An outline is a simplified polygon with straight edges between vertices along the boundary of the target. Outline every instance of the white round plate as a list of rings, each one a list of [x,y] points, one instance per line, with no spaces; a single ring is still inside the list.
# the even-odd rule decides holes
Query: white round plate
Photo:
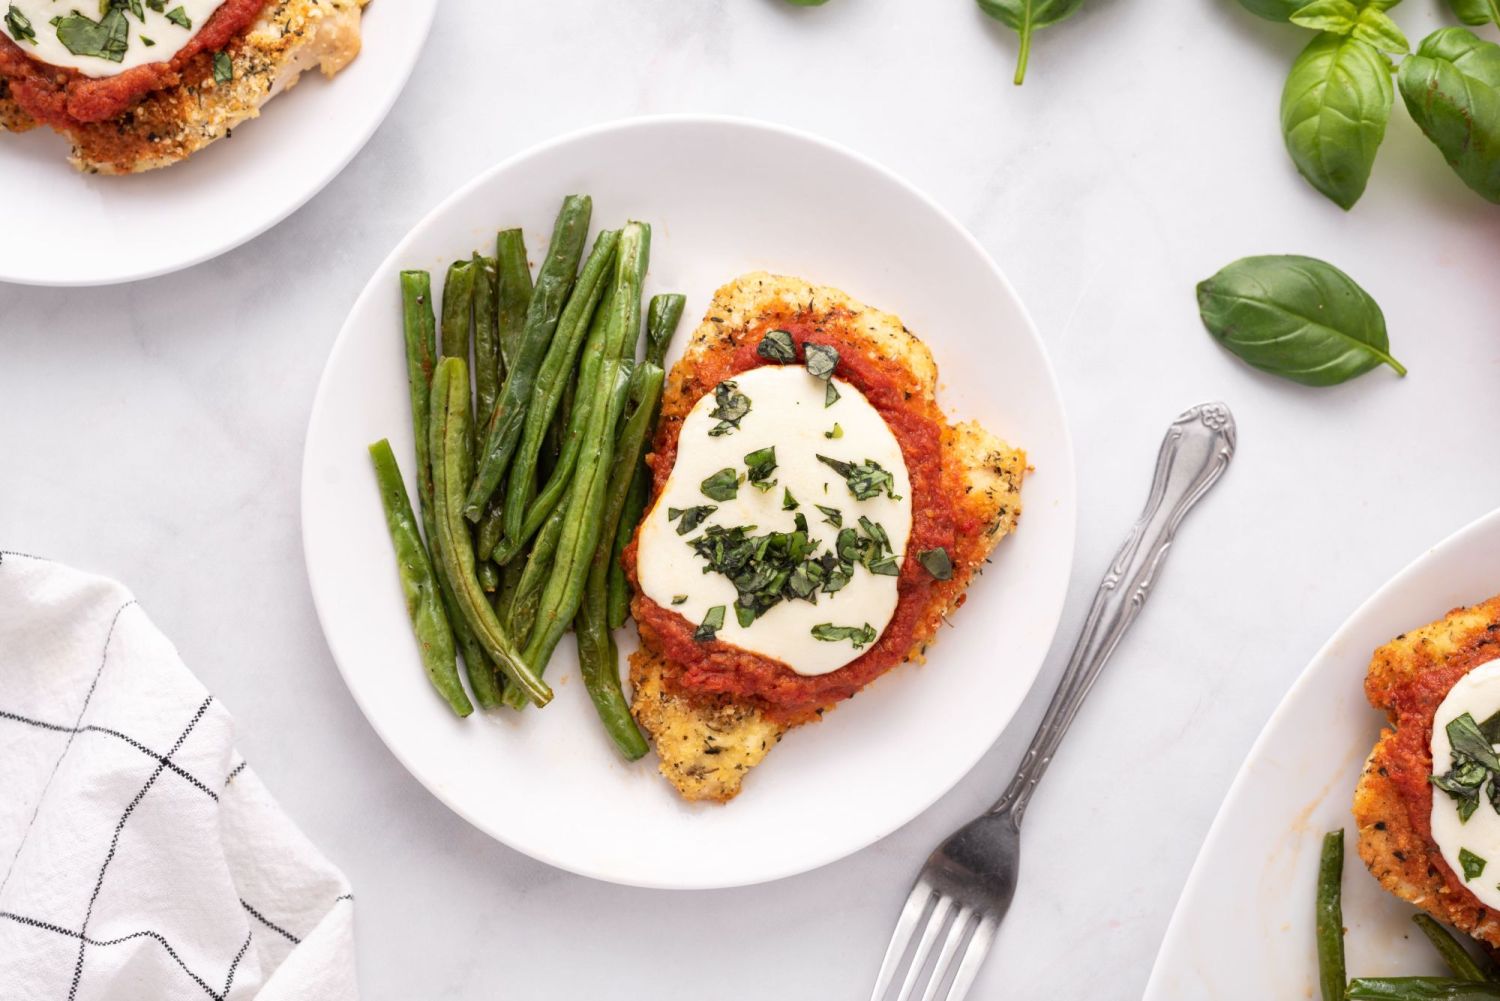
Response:
[[[374,0],[363,10],[361,54],[331,80],[313,68],[290,90],[269,101],[259,117],[236,128],[233,134],[173,166],[129,176],[91,176],[78,173],[67,161],[68,142],[44,125],[22,134],[0,133],[0,171],[11,191],[25,194],[7,201],[7,232],[26,234],[25,240],[0,240],[0,281],[49,286],[96,286],[151,278],[196,264],[233,249],[269,229],[307,202],[343,169],[376,130],[402,90],[423,47],[438,0]]]
[[[1418,558],[1359,608],[1315,656],[1266,725],[1233,783],[1200,852],[1171,921],[1145,994],[1146,1001],[1200,1001],[1207,998],[1311,998],[1318,995],[1312,907],[1322,834],[1345,828],[1344,917],[1347,964],[1351,976],[1432,975],[1443,971],[1430,945],[1412,927],[1414,908],[1383,891],[1359,861],[1351,814],[1353,793],[1365,760],[1376,741],[1385,718],[1364,699],[1363,684],[1373,650],[1404,631],[1434,621],[1454,608],[1487,599],[1500,590],[1500,510],[1465,527]]]
[[[923,811],[970,769],[1001,732],[1033,681],[1054,633],[1070,569],[1075,525],[1074,465],[1062,405],[1043,349],[1017,297],[977,243],[941,209],[885,170],[827,143],[767,125],[725,119],[657,118],[621,123],[559,139],[503,163],[448,199],[415,228],[374,274],[339,335],[313,407],[303,469],[303,538],[312,591],[331,650],[356,701],[394,754],[447,805],[499,840],[544,862],[600,879],[656,887],[719,887],[765,881],[826,864],[872,843]],[[450,260],[492,243],[497,228],[523,226],[533,261],[543,254],[557,205],[571,191],[593,195],[595,229],[641,218],[654,226],[647,293],[682,290],[689,302],[672,358],[679,354],[716,287],[747,271],[764,269],[829,284],[898,315],[930,345],[942,372],[942,401],[950,413],[972,418],[1027,448],[1037,472],[1025,484],[1021,530],[1005,542],[923,667],[901,666],[820,722],[793,731],[748,779],[740,797],[726,806],[685,804],[658,774],[654,757],[626,764],[605,737],[577,676],[574,648],[566,639],[549,667],[557,698],[546,709],[455,718],[428,687],[406,618],[366,450],[368,443],[389,436],[410,482],[412,446],[396,271],[424,267],[439,277]]]

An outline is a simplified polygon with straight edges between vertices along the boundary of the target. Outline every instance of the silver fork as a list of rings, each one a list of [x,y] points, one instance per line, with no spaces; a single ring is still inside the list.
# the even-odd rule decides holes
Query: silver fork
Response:
[[[1235,450],[1236,430],[1230,410],[1222,403],[1206,403],[1187,410],[1172,423],[1161,445],[1148,502],[1101,582],[1060,683],[1017,772],[1003,796],[988,811],[952,834],[928,858],[900,915],[874,988],[871,1001],[884,1001],[904,967],[897,1001],[909,1001],[926,974],[921,1001],[961,1001],[969,991],[1011,902],[1017,882],[1021,822],[1029,799],[1104,665],[1145,604],[1181,520],[1226,470]]]

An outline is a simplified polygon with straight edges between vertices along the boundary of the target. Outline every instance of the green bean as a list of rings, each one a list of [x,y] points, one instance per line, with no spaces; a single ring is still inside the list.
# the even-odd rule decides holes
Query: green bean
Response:
[[[525,661],[538,675],[543,672],[557,643],[577,613],[593,553],[600,540],[601,514],[607,488],[614,444],[614,433],[629,385],[623,362],[611,356],[603,361],[596,391],[602,396],[594,405],[588,433],[570,487],[553,567],[540,599],[533,629],[525,650]],[[507,697],[507,704],[519,706],[519,699]]]
[[[609,570],[607,607],[608,622],[611,629],[621,628],[627,616],[629,597],[626,577],[622,563],[622,555],[644,513],[651,489],[651,471],[645,463],[643,455],[636,468],[616,530]],[[646,362],[665,369],[665,356],[684,309],[685,297],[676,293],[653,296],[648,309]],[[654,438],[659,410],[659,405],[651,418],[646,440],[649,444]]]
[[[461,612],[442,557],[435,512],[433,471],[430,454],[430,386],[435,367],[436,325],[433,311],[430,275],[424,271],[403,271],[400,276],[403,299],[403,322],[418,474],[418,495],[424,532],[431,562],[435,569],[440,592],[449,622],[471,678],[478,674],[482,688],[485,674],[489,669],[488,659]]]
[[[1464,980],[1480,981],[1488,979],[1483,971],[1468,951],[1445,929],[1436,921],[1427,914],[1418,913],[1413,915],[1413,920],[1427,937],[1456,978]]]
[[[619,311],[618,322],[621,326],[618,333],[619,355],[623,360],[634,362],[637,354],[641,330],[642,298],[645,275],[648,269],[651,229],[647,223],[629,222],[621,235],[635,228],[636,250],[635,255],[627,255],[622,243],[621,266],[616,275],[616,293],[614,304]]]
[[[514,560],[505,566],[507,571],[512,567],[522,567],[508,610],[508,623],[514,642],[524,649],[533,629],[537,609],[546,580],[550,573],[566,515],[564,506],[557,506],[537,534],[526,560]]]
[[[554,505],[559,503],[567,488],[579,455],[584,433],[592,413],[592,402],[597,396],[598,372],[604,358],[622,358],[630,315],[639,316],[639,296],[649,258],[650,227],[643,223],[630,222],[621,230],[612,286],[607,303],[596,312],[583,351],[583,358],[578,370],[577,398],[561,454],[546,484],[528,508],[518,537],[507,534],[494,556],[497,562],[506,564],[515,549],[539,529]]]
[[[473,631],[510,683],[505,691],[543,706],[552,698],[552,691],[532,670],[510,642],[482,590],[476,576],[472,549],[467,543],[467,526],[463,518],[464,474],[471,460],[468,450],[471,427],[467,367],[463,360],[453,357],[442,359],[434,375],[430,429],[438,526],[442,555],[461,610]],[[476,686],[476,697],[483,706],[484,700]]]
[[[543,482],[549,480],[559,461],[573,406],[577,383],[577,373],[576,368],[566,383],[562,399],[552,421],[549,425],[537,466],[537,478]]]
[[[523,235],[521,229],[511,229],[498,232],[496,244],[496,281],[497,285],[496,328],[503,368],[507,373],[516,362],[533,288],[532,278]]]
[[[511,465],[504,506],[503,535],[513,538],[521,537],[526,510],[533,497],[537,463],[547,433],[575,366],[577,357],[604,289],[609,281],[620,236],[618,231],[600,232],[558,323],[555,334],[533,383],[533,395],[524,417],[522,436]]]
[[[1391,977],[1387,978],[1361,978],[1350,981],[1346,992],[1341,996],[1353,1001],[1495,1001],[1500,998],[1500,984],[1432,977]]]
[[[408,614],[418,643],[419,653],[430,682],[458,716],[465,717],[472,713],[473,707],[458,677],[454,636],[443,605],[434,570],[422,541],[415,516],[396,461],[388,440],[382,439],[368,447],[379,486],[388,529],[396,555],[399,576]]]
[[[1344,851],[1344,833],[1341,829],[1325,834],[1322,845],[1316,900],[1315,918],[1319,979],[1323,1001],[1342,1001],[1347,980],[1344,949],[1341,895],[1341,885]]]
[[[516,553],[541,527],[566,494],[592,412],[593,395],[584,388],[596,384],[612,313],[605,304],[597,310],[591,324],[573,385],[575,397],[569,409],[569,419],[561,453],[543,486],[529,504],[520,536],[504,537],[493,552],[492,558],[502,565],[507,565]]]
[[[582,603],[575,626],[578,637],[581,677],[607,732],[628,760],[635,760],[647,753],[646,743],[632,717],[620,686],[619,665],[608,621],[608,583],[615,539],[615,527],[621,517],[661,395],[664,378],[663,368],[645,361],[634,370],[630,382],[630,399],[634,409],[626,417],[614,451],[601,518],[599,539],[591,559]]]
[[[496,491],[512,459],[521,434],[524,417],[532,395],[533,382],[552,339],[576,276],[590,222],[591,198],[574,195],[566,197],[556,223],[547,257],[540,271],[528,308],[524,331],[502,387],[493,422],[480,459],[478,473],[466,497],[464,515],[473,523],[483,516],[484,505]]]
[[[473,257],[474,279],[473,338],[474,376],[476,399],[475,415],[478,426],[487,427],[498,395],[502,371],[496,323],[497,317],[497,265],[495,259],[483,257],[476,253]]]
[[[470,351],[470,336],[476,279],[474,262],[466,260],[455,262],[449,267],[443,288],[440,336],[440,357],[459,357],[468,360]]]

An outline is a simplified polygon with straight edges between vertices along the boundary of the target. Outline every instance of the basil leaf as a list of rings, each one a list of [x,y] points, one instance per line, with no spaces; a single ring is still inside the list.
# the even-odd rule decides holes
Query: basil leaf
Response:
[[[1409,41],[1396,23],[1382,11],[1372,6],[1361,10],[1352,31],[1352,38],[1363,41],[1382,52],[1406,54],[1410,49]]]
[[[836,508],[819,505],[815,505],[819,511],[825,515],[825,522],[830,525],[836,528],[842,527],[842,513]]]
[[[213,55],[213,77],[217,85],[233,82],[233,70],[231,58],[227,52],[219,51]]]
[[[1479,723],[1479,727],[1486,740],[1491,744],[1500,743],[1500,712],[1496,712],[1485,720]]]
[[[840,397],[839,392],[834,384],[830,380],[825,388],[825,409],[832,406]]]
[[[681,518],[676,531],[678,535],[686,535],[695,529],[710,515],[717,510],[717,505],[699,505],[684,509],[668,508],[668,521],[675,520]]]
[[[741,628],[749,628],[754,622],[757,617],[757,613],[753,606],[747,606],[737,602],[735,606],[736,618]]]
[[[1404,376],[1407,370],[1390,355],[1384,316],[1375,301],[1346,274],[1324,261],[1296,255],[1244,257],[1197,285],[1198,306],[1205,327],[1225,348],[1255,368],[1310,386],[1328,386],[1343,382],[1385,364]]]
[[[74,55],[98,57],[112,62],[121,62],[128,47],[129,26],[124,13],[118,9],[110,9],[97,23],[76,11],[60,18],[56,26],[57,38]]]
[[[1459,860],[1466,882],[1471,881],[1482,874],[1487,864],[1487,860],[1470,851],[1466,848],[1461,848],[1459,854]]]
[[[1349,34],[1353,29],[1360,12],[1358,8],[1348,0],[1315,0],[1296,10],[1288,19],[1292,24],[1318,31],[1325,31],[1343,35]]]
[[[1422,41],[1415,54],[1403,61],[1398,76],[1400,91],[1410,115],[1464,183],[1490,202],[1500,202],[1500,46],[1483,40],[1462,27],[1437,30]]]
[[[177,6],[165,14],[166,19],[176,25],[184,29],[191,30],[193,24],[182,6]]]
[[[740,422],[751,410],[751,401],[746,395],[739,391],[736,382],[726,379],[715,387],[715,408],[709,412],[710,418],[718,420],[718,424],[707,433],[713,437],[726,435],[739,428]]]
[[[1306,0],[1239,0],[1241,6],[1252,13],[1265,19],[1282,22],[1290,21],[1291,16],[1305,5]]]
[[[852,494],[859,500],[872,499],[883,491],[894,501],[901,498],[893,492],[894,479],[890,472],[885,470],[876,462],[868,459],[858,465],[831,458],[820,454],[816,454],[817,459],[837,472],[844,477]]]
[[[165,7],[165,0],[145,0],[145,6],[149,9],[159,13],[164,11]]]
[[[918,561],[934,579],[941,581],[947,581],[951,579],[953,574],[953,566],[951,560],[945,548],[938,547],[920,552],[918,556]]]
[[[865,533],[876,545],[876,552],[892,552],[889,538],[883,527],[878,523],[870,521],[866,516],[860,516],[858,520],[861,528]]]
[[[1471,714],[1465,713],[1452,720],[1446,725],[1445,730],[1456,758],[1467,758],[1491,771],[1500,771],[1500,756],[1497,756],[1492,746]]]
[[[693,637],[696,642],[702,643],[709,642],[715,639],[717,631],[723,627],[726,609],[724,605],[717,605],[710,608],[699,626],[695,629]]]
[[[804,345],[804,355],[808,373],[821,380],[826,381],[831,378],[839,360],[839,352],[831,346],[810,343]]]
[[[867,623],[861,627],[841,626],[826,623],[813,626],[810,631],[812,636],[821,641],[837,642],[846,640],[852,643],[856,650],[875,640],[877,634],[873,627]]]
[[[678,606],[684,604],[688,599],[688,595],[682,594],[673,596],[670,603],[674,606]]]
[[[784,487],[784,493],[782,505],[782,509],[786,511],[796,510],[799,506],[799,504],[787,488]]]
[[[766,360],[784,364],[794,362],[796,358],[795,344],[789,332],[782,330],[772,330],[765,335],[757,347],[757,355]]]
[[[17,42],[28,41],[34,46],[38,44],[36,38],[34,27],[25,14],[13,5],[10,5],[4,19],[5,26],[13,39]]]
[[[1326,33],[1318,35],[1296,58],[1284,86],[1281,103],[1281,124],[1286,148],[1300,174],[1319,191],[1346,210],[1353,206],[1365,190],[1377,151],[1383,139],[1394,99],[1388,62],[1376,48],[1359,39]]]
[[[737,496],[739,481],[739,477],[732,468],[727,467],[716,472],[701,482],[700,487],[702,493],[710,499],[723,502],[733,499]]]
[[[1500,25],[1500,9],[1497,9],[1496,0],[1447,0],[1448,5],[1461,22],[1468,25],[1483,25],[1493,22]]]
[[[1018,33],[1020,45],[1014,81],[1017,86],[1023,83],[1029,57],[1031,38],[1034,31],[1056,24],[1073,15],[1082,5],[1082,0],[977,0],[980,10]]]
[[[824,432],[825,439],[839,439],[843,437],[843,431],[840,425],[836,422],[830,431]],[[825,407],[827,405],[825,401]]]
[[[153,39],[140,34],[139,39],[144,46],[149,47],[153,47],[157,44]]]
[[[747,477],[750,482],[758,485],[767,482],[777,466],[774,446],[769,446],[749,453],[744,456],[747,467]]]

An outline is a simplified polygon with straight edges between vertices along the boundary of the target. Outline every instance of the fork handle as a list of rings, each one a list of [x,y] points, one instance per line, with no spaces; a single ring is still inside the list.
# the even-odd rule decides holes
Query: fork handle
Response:
[[[1186,514],[1221,476],[1235,453],[1236,429],[1231,413],[1223,403],[1207,403],[1193,407],[1174,420],[1162,441],[1148,502],[1100,584],[1058,688],[1013,780],[989,813],[1008,812],[1017,828],[1032,794],[1103,667],[1149,597],[1176,532]]]

